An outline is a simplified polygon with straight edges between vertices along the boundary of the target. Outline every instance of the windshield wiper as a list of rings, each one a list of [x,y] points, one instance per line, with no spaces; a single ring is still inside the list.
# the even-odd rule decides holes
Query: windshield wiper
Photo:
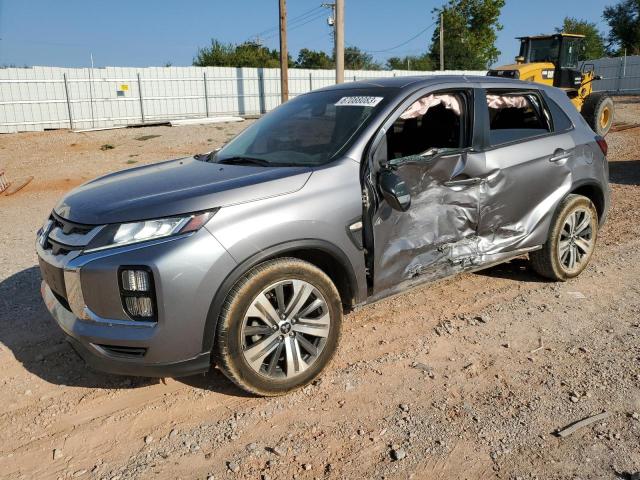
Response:
[[[218,160],[218,164],[228,164],[241,165],[243,164],[256,165],[268,167],[273,165],[269,162],[263,159],[241,156],[234,156]]]

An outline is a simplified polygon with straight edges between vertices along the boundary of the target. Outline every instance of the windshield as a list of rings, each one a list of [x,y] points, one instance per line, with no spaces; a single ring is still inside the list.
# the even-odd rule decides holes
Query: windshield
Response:
[[[560,66],[563,68],[577,68],[578,66],[579,57],[582,43],[582,38],[576,38],[566,37],[563,42],[560,61]]]
[[[559,49],[560,43],[556,37],[552,38],[536,39],[530,39],[529,54],[529,63],[540,62],[548,62],[557,63],[559,56]]]
[[[218,152],[212,160],[221,163],[242,162],[268,166],[288,165],[305,166],[317,166],[326,163],[334,158],[355,139],[357,133],[365,126],[384,103],[382,92],[388,93],[388,90],[376,89],[345,89],[316,92],[300,96],[284,104],[255,123]]]

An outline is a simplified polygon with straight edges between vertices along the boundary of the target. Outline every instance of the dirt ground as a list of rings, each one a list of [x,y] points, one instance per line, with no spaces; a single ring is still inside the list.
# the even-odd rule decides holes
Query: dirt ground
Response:
[[[356,479],[604,479],[631,478],[640,465],[640,128],[609,134],[612,207],[590,267],[578,279],[565,283],[548,283],[532,273],[522,259],[474,274],[461,275],[358,310],[346,316],[342,345],[329,370],[315,384],[288,396],[266,399],[246,396],[215,370],[206,375],[162,381],[106,375],[88,370],[66,342],[38,296],[40,278],[33,246],[35,232],[64,191],[100,174],[158,160],[212,150],[249,124],[245,123],[182,127],[153,127],[82,133],[61,131],[0,136],[0,166],[11,180],[34,174],[35,180],[16,195],[0,198],[0,478],[76,478],[119,479],[137,478]],[[606,411],[610,416],[561,439],[553,433],[577,420]],[[640,123],[640,101],[618,99],[618,120]]]

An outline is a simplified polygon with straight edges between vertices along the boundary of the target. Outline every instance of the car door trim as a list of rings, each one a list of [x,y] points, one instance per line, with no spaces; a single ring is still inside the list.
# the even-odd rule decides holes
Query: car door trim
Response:
[[[470,186],[478,184],[483,180],[479,177],[471,177],[473,178],[468,178],[457,180],[451,180],[442,183],[446,186],[449,187]]]

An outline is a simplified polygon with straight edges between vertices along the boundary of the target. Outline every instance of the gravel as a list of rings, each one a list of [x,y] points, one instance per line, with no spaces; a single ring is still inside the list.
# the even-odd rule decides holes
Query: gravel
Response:
[[[391,458],[395,461],[399,461],[405,459],[407,455],[405,450],[402,448],[397,448],[399,449],[395,449],[391,450]]]
[[[0,165],[12,178],[34,174],[34,182],[13,197],[0,197],[0,224],[12,226],[0,230],[0,361],[3,367],[0,377],[0,478],[68,478],[86,469],[83,477],[126,480],[137,478],[359,478],[500,478],[506,479],[627,478],[640,470],[640,376],[638,372],[640,328],[640,140],[637,129],[609,135],[613,204],[589,270],[567,283],[549,283],[532,274],[523,260],[439,282],[346,314],[341,347],[322,380],[282,398],[247,398],[215,370],[204,376],[159,380],[111,376],[86,369],[49,317],[38,295],[39,279],[33,247],[33,235],[63,191],[99,174],[150,162],[214,148],[249,123],[226,126],[127,129],[81,134],[54,132],[1,136]],[[552,432],[605,410],[611,416],[559,439]],[[619,110],[640,116],[640,102],[618,98]],[[127,438],[145,439],[144,448]],[[144,141],[134,139],[146,135],[161,135]],[[51,452],[48,460],[43,462],[43,452]],[[106,143],[116,148],[101,151]]]

